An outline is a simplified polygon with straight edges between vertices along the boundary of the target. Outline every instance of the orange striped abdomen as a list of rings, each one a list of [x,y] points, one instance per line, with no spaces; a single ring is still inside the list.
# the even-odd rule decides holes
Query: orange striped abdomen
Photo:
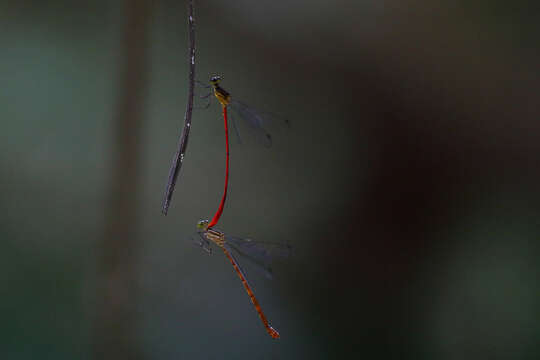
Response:
[[[241,270],[234,259],[229,253],[225,247],[222,248],[225,254],[230,261],[241,280],[243,285],[251,300],[257,312],[267,331],[272,338],[276,339],[280,337],[279,333],[270,325],[266,317],[263,312],[261,307],[256,298]]]

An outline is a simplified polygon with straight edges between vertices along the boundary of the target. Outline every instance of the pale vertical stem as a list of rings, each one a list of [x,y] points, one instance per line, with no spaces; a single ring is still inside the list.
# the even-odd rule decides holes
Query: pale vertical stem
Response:
[[[122,49],[119,67],[121,76],[120,81],[116,115],[113,123],[111,175],[108,187],[108,200],[104,211],[105,221],[104,236],[98,244],[98,267],[96,295],[97,300],[93,336],[94,358],[99,359],[142,359],[139,343],[136,338],[137,270],[137,217],[139,210],[140,172],[140,159],[141,129],[147,80],[147,38],[151,7],[150,0],[124,0],[125,22],[122,39]]]

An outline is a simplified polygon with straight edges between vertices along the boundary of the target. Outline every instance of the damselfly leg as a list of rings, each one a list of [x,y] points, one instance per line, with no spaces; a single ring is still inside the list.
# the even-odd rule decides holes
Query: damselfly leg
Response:
[[[213,253],[212,252],[212,249],[210,245],[210,241],[205,237],[203,233],[199,232],[194,235],[190,238],[195,245],[200,247],[209,254]]]
[[[202,99],[205,100],[205,101],[203,105],[198,105],[194,106],[195,109],[202,110],[207,109],[210,107],[211,103],[211,96],[213,95],[212,91],[205,91],[203,95],[199,95],[197,94],[198,99]],[[196,79],[195,84],[204,89],[209,89],[212,87],[211,86],[202,82]]]

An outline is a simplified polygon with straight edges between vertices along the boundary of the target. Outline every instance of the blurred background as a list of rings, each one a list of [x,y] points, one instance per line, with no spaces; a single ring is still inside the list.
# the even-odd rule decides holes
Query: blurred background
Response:
[[[198,219],[211,217],[221,199],[224,169],[224,141],[219,105],[194,113],[190,142],[168,216],[161,215],[161,204],[170,165],[183,124],[187,93],[187,7],[185,1],[35,1],[0,1],[0,358],[5,359],[331,359],[339,358],[414,359],[537,359],[540,355],[540,257],[540,232],[539,17],[531,2],[394,0],[380,1],[235,0],[195,1],[197,56],[196,77],[202,81],[217,73],[234,97],[254,106],[282,114],[291,120],[292,128],[275,133],[271,150],[249,141],[231,146],[230,196],[219,226],[227,233],[267,241],[290,242],[296,255],[275,265],[273,282],[245,269],[264,311],[283,338],[276,342],[267,335],[229,262],[216,250],[211,257],[188,241]]]

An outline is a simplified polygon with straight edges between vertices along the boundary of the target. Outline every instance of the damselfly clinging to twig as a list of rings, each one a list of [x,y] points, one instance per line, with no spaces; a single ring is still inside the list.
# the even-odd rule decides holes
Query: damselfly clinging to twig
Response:
[[[257,140],[266,147],[271,147],[273,139],[270,133],[270,127],[290,126],[290,121],[274,113],[260,111],[232,97],[229,92],[220,85],[222,78],[218,75],[210,77],[210,85],[205,85],[200,82],[198,84],[207,89],[212,88],[212,92],[200,97],[203,99],[208,99],[208,103],[203,107],[206,108],[210,106],[210,98],[212,94],[216,97],[223,107],[230,107],[243,121],[247,128],[253,132]],[[238,125],[236,121],[236,116],[229,115],[232,125],[237,137],[238,141],[242,142]]]
[[[232,125],[239,143],[242,142],[240,134],[239,125],[236,121],[236,116],[233,116],[227,111],[229,107],[241,118],[249,131],[253,133],[256,141],[267,147],[272,146],[273,139],[270,133],[269,128],[275,127],[279,128],[284,126],[289,127],[290,121],[270,112],[261,112],[250,106],[233,98],[230,93],[220,86],[221,76],[211,76],[209,86],[197,80],[199,85],[206,89],[212,88],[212,91],[200,97],[202,99],[207,99],[207,104],[201,108],[208,108],[212,102],[210,100],[213,94],[222,105],[225,127],[228,128],[228,118],[230,118]],[[176,177],[171,175],[168,181],[163,203],[163,212],[166,213],[170,203],[174,189]],[[176,160],[172,165],[170,170],[170,174],[177,174],[178,169]],[[178,155],[180,158],[180,164],[183,160],[183,152]],[[187,144],[187,135],[190,132],[186,132],[185,144]],[[229,178],[226,175],[226,184]]]
[[[247,123],[249,128],[253,130],[257,139],[269,148],[272,144],[272,135],[267,131],[266,127],[272,123],[280,123],[289,127],[289,120],[278,118],[275,114],[257,112],[257,111],[243,103],[233,99],[228,91],[227,91],[220,86],[221,76],[213,76],[210,80],[211,85],[203,86],[207,88],[213,87],[213,92],[200,98],[208,98],[213,94],[221,104],[224,121],[226,148],[226,167],[224,191],[220,205],[216,213],[210,222],[208,227],[211,228],[216,225],[223,211],[227,195],[229,172],[229,148],[228,125],[229,114],[228,109],[230,107]],[[233,116],[230,117],[238,139],[241,143],[238,127]],[[206,108],[210,103],[209,100]]]

